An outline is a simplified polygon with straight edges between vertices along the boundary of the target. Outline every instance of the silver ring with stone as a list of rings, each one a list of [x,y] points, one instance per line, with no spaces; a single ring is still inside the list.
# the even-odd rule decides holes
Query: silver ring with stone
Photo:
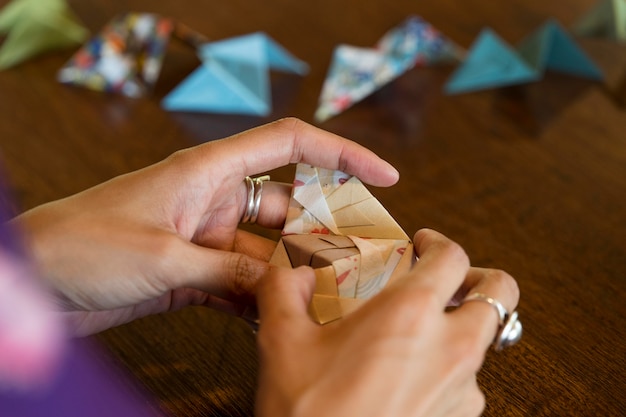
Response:
[[[520,320],[516,311],[510,314],[508,312],[501,302],[494,298],[482,293],[472,293],[465,298],[462,303],[473,301],[480,301],[490,304],[496,311],[498,315],[498,331],[493,342],[493,346],[496,351],[499,351],[506,347],[513,345],[521,339],[522,333],[522,325]]]

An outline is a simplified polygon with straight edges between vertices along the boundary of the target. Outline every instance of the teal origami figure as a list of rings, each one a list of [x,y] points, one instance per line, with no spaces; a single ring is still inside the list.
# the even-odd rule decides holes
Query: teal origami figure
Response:
[[[589,37],[600,37],[609,39],[620,42],[626,42],[626,0],[600,0],[591,10],[576,22],[572,28],[572,32],[578,36]]]
[[[560,25],[554,21],[549,21],[523,41],[517,48],[518,52],[539,74],[543,74],[546,69],[599,81],[604,78],[603,73]]]
[[[0,36],[7,35],[0,49],[0,69],[6,69],[17,65],[44,52],[68,48],[79,45],[88,37],[88,30],[84,28],[67,4],[65,0],[13,0],[0,11]]]
[[[161,102],[162,107],[171,111],[222,113],[265,116],[270,114],[272,109],[269,72],[271,69],[303,75],[308,72],[308,65],[292,55],[262,31],[238,37],[204,44],[199,47],[198,55],[202,61],[201,65],[167,95]]]
[[[538,79],[538,73],[510,46],[489,28],[484,28],[471,47],[466,58],[463,63],[454,73],[451,79],[446,83],[445,90],[448,94],[456,94],[531,82]]]
[[[445,86],[445,93],[456,94],[539,81],[547,70],[573,75],[597,81],[605,79],[603,73],[560,25],[553,21],[549,21],[520,43],[518,47],[513,49],[489,29],[483,30],[471,48],[465,61],[453,74]]]

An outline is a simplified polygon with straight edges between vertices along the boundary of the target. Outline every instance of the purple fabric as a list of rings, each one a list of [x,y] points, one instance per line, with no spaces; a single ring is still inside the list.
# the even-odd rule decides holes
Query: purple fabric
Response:
[[[164,415],[132,381],[107,359],[107,355],[96,346],[83,340],[71,342],[68,348],[59,373],[51,385],[46,388],[30,392],[21,392],[0,387],[0,417],[134,417],[163,417]]]
[[[130,378],[112,363],[106,352],[87,339],[68,341],[53,378],[44,387],[34,388],[16,388],[11,386],[11,382],[0,379],[0,417],[163,417],[164,415]],[[16,213],[0,166],[0,251],[9,255],[10,262],[14,262],[18,265],[26,265],[28,261],[21,243],[19,230],[7,223]],[[8,286],[8,290],[25,290],[19,285]],[[15,277],[3,277],[9,281]],[[28,362],[29,358],[23,356],[24,361]],[[34,277],[26,276],[20,278],[27,279]],[[21,324],[12,322],[16,327]]]

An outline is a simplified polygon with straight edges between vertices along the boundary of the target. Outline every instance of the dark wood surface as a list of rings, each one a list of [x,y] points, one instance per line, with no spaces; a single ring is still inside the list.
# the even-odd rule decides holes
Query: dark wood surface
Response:
[[[400,169],[401,181],[392,188],[371,190],[409,233],[425,226],[440,230],[463,245],[476,265],[504,268],[517,278],[523,295],[518,309],[526,331],[521,343],[498,354],[489,352],[479,379],[488,401],[485,416],[626,416],[626,284],[626,111],[617,105],[625,92],[626,45],[609,41],[580,39],[580,44],[607,74],[605,85],[549,73],[540,82],[522,87],[449,97],[441,89],[455,67],[415,68],[369,98],[321,126],[373,149]],[[52,53],[0,74],[0,146],[4,166],[21,210],[71,194],[114,176],[156,162],[178,149],[228,135],[283,116],[296,116],[311,122],[334,45],[341,43],[371,47],[384,32],[411,14],[421,15],[462,46],[468,47],[482,28],[488,25],[513,45],[552,16],[567,26],[592,6],[595,0],[556,2],[533,0],[384,1],[380,0],[298,2],[286,0],[251,2],[238,0],[220,1],[74,0],[71,5],[92,32],[96,32],[117,13],[130,10],[156,12],[173,17],[217,40],[262,29],[312,67],[308,77],[273,76],[274,112],[268,118],[168,113],[159,108],[159,100],[199,63],[191,50],[173,43],[154,97],[130,99],[58,85],[54,75],[74,51]],[[258,368],[254,336],[243,322],[206,309],[192,308],[175,313],[147,318],[97,336],[166,411],[175,416],[251,416]],[[273,172],[276,180],[292,181],[292,168]]]

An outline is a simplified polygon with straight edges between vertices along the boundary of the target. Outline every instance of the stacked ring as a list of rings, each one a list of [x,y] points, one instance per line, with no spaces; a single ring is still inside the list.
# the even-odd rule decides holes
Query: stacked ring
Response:
[[[259,213],[263,187],[263,182],[270,179],[269,175],[264,175],[264,176],[253,178],[246,176],[244,180],[247,188],[247,199],[245,211],[241,219],[241,223],[248,223],[255,224]]]

